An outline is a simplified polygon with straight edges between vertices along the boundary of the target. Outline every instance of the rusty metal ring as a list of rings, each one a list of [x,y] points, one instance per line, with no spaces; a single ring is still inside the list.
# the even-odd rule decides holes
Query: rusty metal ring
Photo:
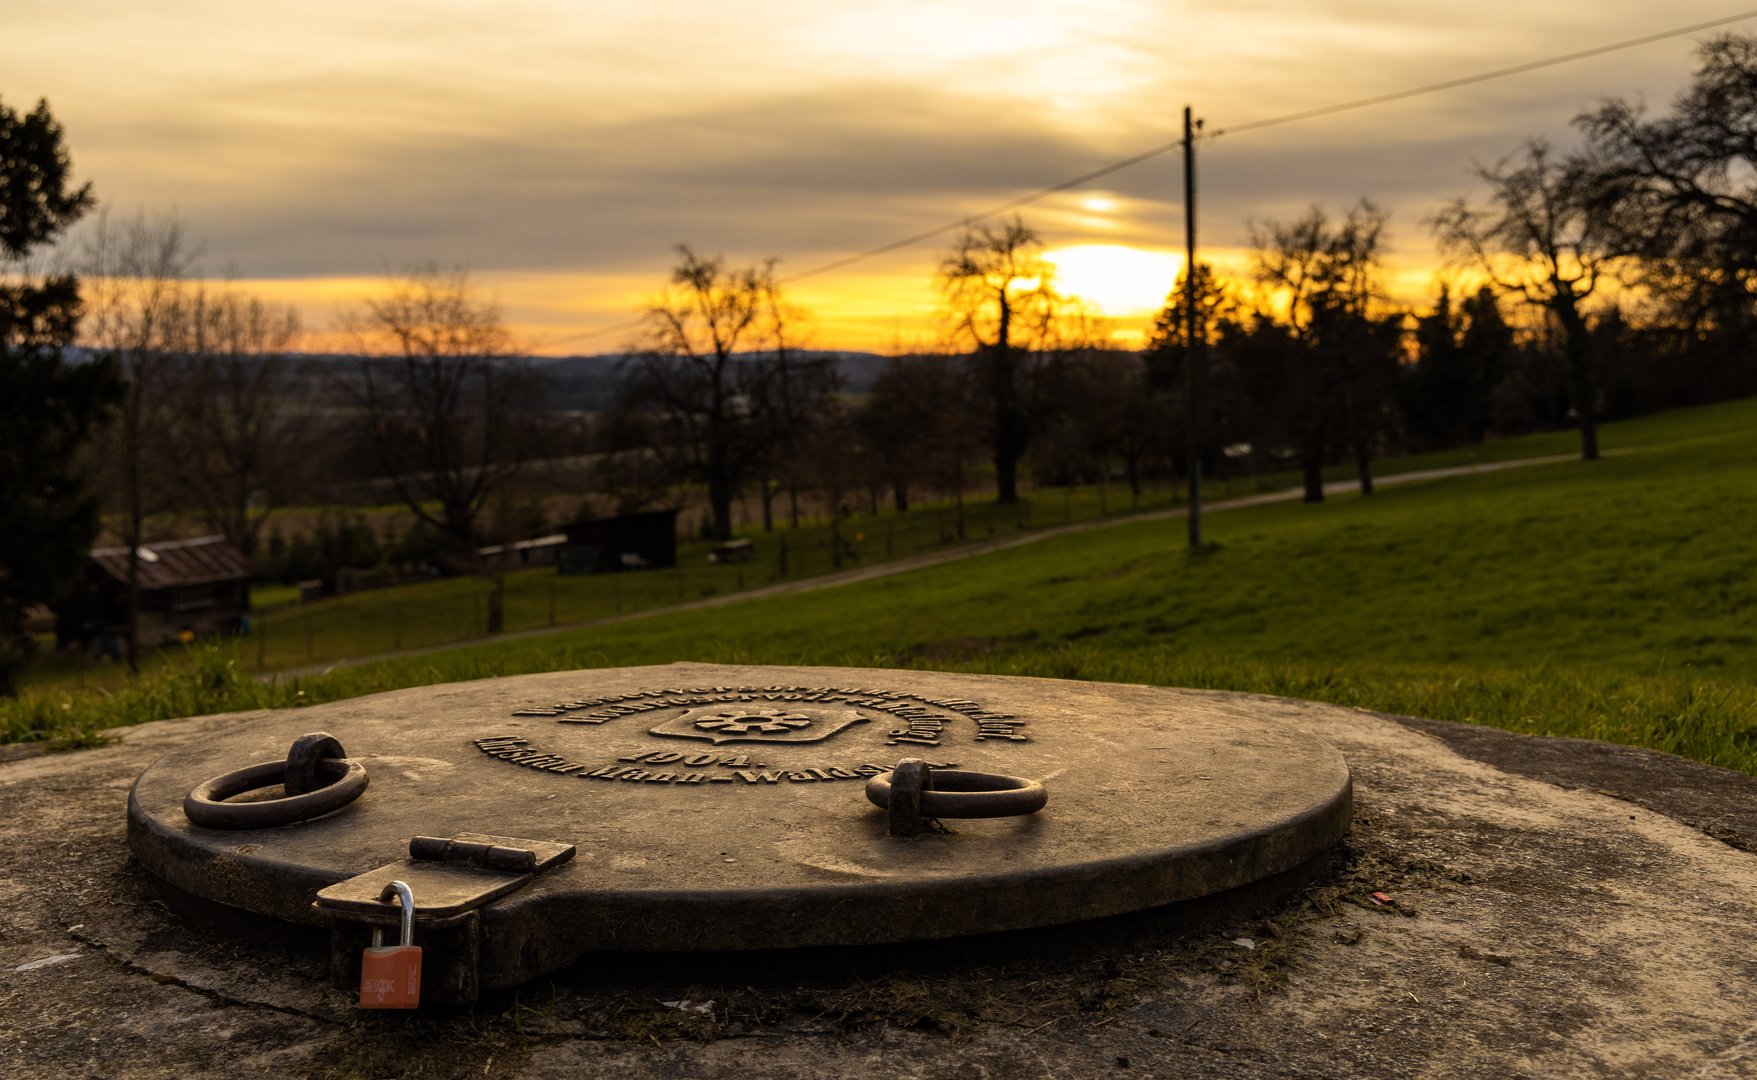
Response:
[[[325,785],[318,780],[317,765],[324,759],[345,759],[347,754],[338,740],[326,732],[317,732],[304,735],[294,742],[288,751],[283,786],[289,796],[304,795]]]
[[[1011,776],[964,771],[936,769],[927,774],[931,785],[920,792],[919,810],[921,817],[942,818],[984,818],[1031,814],[1041,809],[1047,802],[1048,792],[1040,782]],[[882,808],[890,808],[891,785],[888,773],[870,777],[864,790],[869,801]]]
[[[193,824],[212,829],[257,829],[287,825],[331,813],[353,802],[367,789],[368,779],[364,765],[353,760],[325,758],[316,762],[315,772],[329,779],[327,785],[301,795],[255,802],[231,803],[223,801],[244,792],[283,783],[289,766],[286,761],[267,762],[230,772],[199,785],[189,793],[184,802],[184,813]]]

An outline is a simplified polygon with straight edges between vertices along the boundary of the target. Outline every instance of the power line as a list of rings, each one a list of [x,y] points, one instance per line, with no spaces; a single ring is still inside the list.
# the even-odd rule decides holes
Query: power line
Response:
[[[1180,140],[1150,150],[1012,201],[979,214],[964,218],[903,239],[788,276],[782,282],[789,283],[820,275],[939,236],[966,226],[1036,202],[1051,195],[1082,186],[1091,181],[1122,170],[1183,146]]]
[[[1398,91],[1234,125],[1197,138],[1210,139],[1360,109],[1547,68],[1757,18],[1757,9],[1588,49]],[[1183,147],[1181,138],[989,209],[892,242],[826,263],[782,278],[782,283],[789,284],[832,272],[937,237],[1042,200]],[[554,339],[549,345],[584,340],[639,327],[641,319]]]
[[[1576,61],[1756,18],[1757,9],[1735,15],[1652,34],[1598,47],[1400,91],[1242,124],[1212,132],[1210,138],[1323,116],[1428,94]]]

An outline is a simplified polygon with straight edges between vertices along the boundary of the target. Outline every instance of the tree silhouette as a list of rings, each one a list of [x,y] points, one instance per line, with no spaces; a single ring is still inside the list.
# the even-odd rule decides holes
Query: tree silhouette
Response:
[[[82,310],[78,282],[70,275],[33,276],[20,263],[36,249],[51,243],[91,206],[90,184],[68,191],[70,165],[61,130],[43,100],[32,113],[21,115],[0,102],[0,265],[12,264],[13,270],[0,279],[0,695],[16,695],[16,670],[30,653],[30,639],[21,636],[24,613],[31,606],[55,602],[79,576],[99,527],[98,504],[74,462],[76,452],[108,417],[124,391],[113,362],[103,359],[70,365],[63,352],[74,340]]]
[[[51,242],[95,205],[90,182],[70,192],[71,161],[63,142],[64,130],[54,119],[44,98],[31,113],[21,115],[0,101],[0,258],[21,259],[37,247]]]
[[[181,336],[184,292],[195,253],[182,223],[172,215],[150,220],[142,213],[118,225],[101,212],[96,228],[83,239],[82,254],[86,308],[80,335],[85,346],[117,367],[127,385],[118,423],[105,434],[102,456],[105,485],[120,510],[120,531],[129,555],[126,585],[125,656],[131,670],[139,671],[139,650],[141,544],[147,519],[170,508],[174,498],[167,440],[178,342]]]
[[[529,423],[536,412],[535,382],[526,364],[516,357],[496,303],[481,296],[462,269],[443,270],[431,263],[389,279],[384,291],[344,315],[343,328],[352,335],[358,358],[342,372],[342,385],[361,413],[382,473],[413,514],[449,540],[453,558],[473,564],[479,546],[491,540],[506,541],[489,517],[492,504],[506,499],[534,449]]]
[[[1614,246],[1633,257],[1628,264],[1654,315],[1668,327],[1672,355],[1661,363],[1677,371],[1679,354],[1690,354],[1682,402],[1748,394],[1757,388],[1757,376],[1747,359],[1757,336],[1757,102],[1757,37],[1725,33],[1709,40],[1697,49],[1699,66],[1666,115],[1649,117],[1640,103],[1614,98],[1574,121],[1587,137],[1586,197],[1612,231]],[[1661,352],[1650,330],[1645,353]]]
[[[1494,292],[1486,286],[1455,308],[1448,288],[1443,284],[1433,312],[1416,320],[1416,361],[1406,370],[1401,401],[1406,428],[1417,446],[1439,448],[1465,442],[1481,443],[1492,420],[1492,393],[1503,378],[1513,349],[1512,330],[1502,318]]]
[[[1619,252],[1615,234],[1603,203],[1592,199],[1587,163],[1579,159],[1557,161],[1543,140],[1531,140],[1522,152],[1476,172],[1489,185],[1492,208],[1476,208],[1460,197],[1430,221],[1443,253],[1487,276],[1497,289],[1549,313],[1561,328],[1572,403],[1581,438],[1582,458],[1589,460],[1599,457],[1596,414],[1598,407],[1592,335],[1583,306],[1605,278]]]
[[[970,349],[977,376],[973,382],[986,407],[999,502],[1017,502],[1017,471],[1035,428],[1055,405],[1048,391],[1052,367],[1090,345],[1099,332],[1098,322],[1079,300],[1060,295],[1054,287],[1054,269],[1041,255],[1041,238],[1017,216],[997,226],[975,226],[965,229],[939,267],[939,282],[951,321],[953,341]]]
[[[782,299],[772,260],[742,268],[728,268],[722,257],[704,258],[685,245],[671,275],[671,289],[648,306],[648,342],[623,373],[622,406],[653,414],[658,419],[652,451],[671,458],[674,473],[701,482],[707,489],[714,535],[722,541],[732,538],[732,501],[752,475],[775,467],[807,432],[819,401],[832,382],[825,364],[796,357],[789,331],[796,314]]]
[[[246,557],[254,557],[264,524],[312,451],[307,411],[293,407],[295,366],[288,353],[299,333],[297,309],[251,297],[232,289],[199,287],[187,290],[177,313],[168,438],[168,468],[175,474],[183,502]]]
[[[1280,298],[1300,361],[1287,368],[1289,404],[1283,418],[1299,449],[1307,502],[1323,500],[1322,465],[1333,445],[1347,446],[1355,457],[1362,494],[1372,493],[1370,463],[1377,443],[1387,430],[1396,383],[1401,314],[1379,317],[1374,310],[1384,303],[1380,273],[1386,215],[1365,198],[1334,226],[1318,206],[1290,223],[1270,222],[1252,229],[1257,279]]]
[[[1215,367],[1225,359],[1212,352],[1215,344],[1235,328],[1240,307],[1232,290],[1211,264],[1197,263],[1193,274],[1187,271],[1180,275],[1156,318],[1147,347],[1146,364],[1151,393],[1170,402],[1173,414],[1165,438],[1174,462],[1187,457],[1188,439],[1172,439],[1170,430],[1181,430],[1192,421],[1185,388],[1184,365],[1196,363],[1192,381],[1201,414],[1195,417],[1198,439],[1197,455],[1205,462],[1228,426],[1223,416],[1229,403],[1216,396]],[[1193,287],[1199,349],[1189,349],[1188,306]],[[1182,469],[1187,477],[1191,463],[1184,462]]]

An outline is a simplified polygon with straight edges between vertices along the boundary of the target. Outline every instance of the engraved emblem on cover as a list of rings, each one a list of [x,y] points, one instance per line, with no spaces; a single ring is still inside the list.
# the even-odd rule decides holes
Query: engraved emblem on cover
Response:
[[[822,741],[868,719],[853,709],[802,709],[732,705],[693,708],[650,729],[651,735],[706,740],[716,745],[733,742],[785,743],[813,743]]]

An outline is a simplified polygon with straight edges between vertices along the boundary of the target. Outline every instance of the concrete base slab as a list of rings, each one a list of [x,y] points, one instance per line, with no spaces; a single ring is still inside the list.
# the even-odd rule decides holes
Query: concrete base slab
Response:
[[[150,877],[129,861],[122,823],[127,786],[153,759],[242,717],[171,721],[130,730],[112,747],[0,763],[0,1077],[578,1077],[1057,1077],[1107,1075],[1237,1077],[1757,1076],[1757,956],[1746,946],[1757,911],[1757,857],[1741,849],[1753,779],[1638,751],[1505,736],[1304,702],[1198,693],[1203,705],[1271,719],[1339,747],[1354,772],[1355,826],[1335,860],[1279,907],[1196,930],[1141,923],[1040,955],[912,964],[912,971],[801,974],[754,959],[735,978],[686,982],[683,969],[581,970],[485,1000],[473,1014],[359,1015],[324,984],[322,960],[188,925],[156,900]]]

